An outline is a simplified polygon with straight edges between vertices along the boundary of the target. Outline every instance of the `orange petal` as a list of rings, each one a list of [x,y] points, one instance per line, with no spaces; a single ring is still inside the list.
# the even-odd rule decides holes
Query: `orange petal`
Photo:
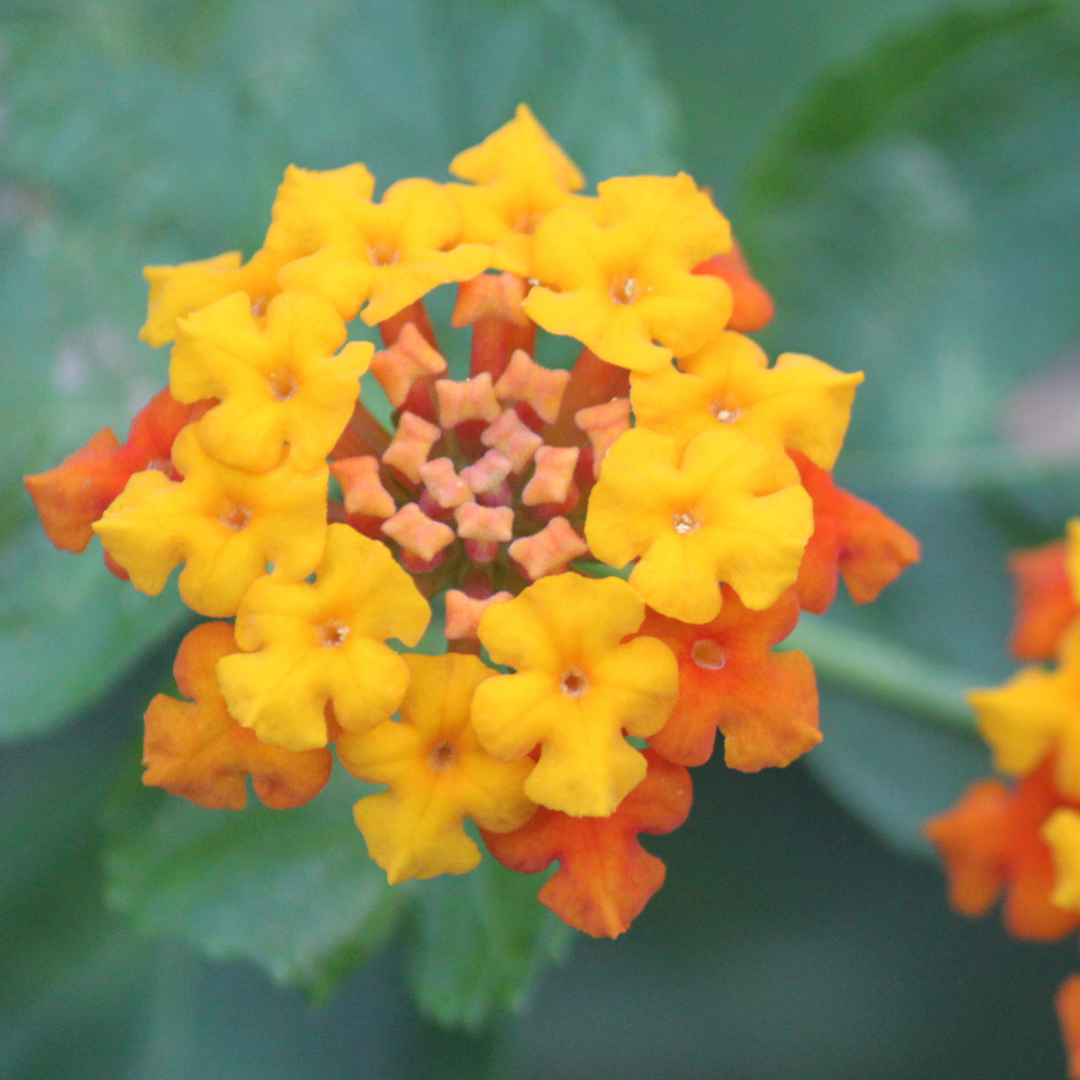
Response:
[[[228,713],[216,679],[215,666],[222,657],[238,652],[230,623],[210,622],[199,625],[184,637],[173,669],[179,689],[194,701],[182,701],[160,694],[152,700],[145,716],[144,784],[158,786],[210,809],[243,809],[246,804],[246,776],[251,774],[256,794],[264,804],[275,809],[295,808],[313,799],[325,785],[332,769],[332,756],[326,748],[296,752],[260,743],[252,730],[241,727]]]
[[[1010,933],[1024,940],[1054,941],[1080,925],[1080,915],[1062,910],[1051,903],[1055,875],[1051,851],[1041,835],[1042,826],[1055,809],[1068,804],[1057,792],[1053,783],[1053,760],[1048,757],[1012,790],[997,779],[975,782],[956,806],[927,823],[924,832],[936,844],[948,874],[951,906],[962,914],[973,916],[985,914],[1000,892],[1005,889],[1004,921]]]
[[[708,259],[695,268],[694,273],[710,275],[722,278],[731,287],[733,299],[733,309],[727,325],[728,329],[745,333],[756,331],[764,327],[772,320],[775,310],[770,294],[753,276],[737,242],[733,240],[731,250]]]
[[[1067,544],[1063,541],[1057,541],[1035,548],[1012,552],[1009,561],[1009,569],[1014,579],[1017,596],[1017,616],[1013,627],[1010,645],[1013,655],[1022,660],[1049,660],[1055,655],[1064,630],[1080,613],[1080,607],[1074,598],[1066,567]]]
[[[1059,989],[1055,998],[1055,1006],[1065,1047],[1068,1066],[1068,1080],[1080,1080],[1080,975],[1072,975],[1066,979]]]
[[[802,483],[813,500],[815,529],[804,554],[796,587],[802,609],[817,615],[827,610],[835,596],[838,573],[843,576],[853,600],[860,604],[870,602],[909,565],[919,560],[920,544],[913,535],[871,504],[854,496],[835,485],[829,472],[815,465],[801,452],[789,451],[798,468]]]
[[[612,816],[605,818],[577,818],[541,807],[524,827],[508,834],[481,833],[490,851],[501,864],[519,872],[536,873],[558,859],[559,869],[540,890],[538,898],[568,924],[595,937],[616,937],[626,930],[663,882],[666,870],[661,860],[645,851],[637,840],[638,833],[665,834],[681,825],[689,813],[692,796],[691,781],[686,768],[669,763],[652,751],[645,751],[649,769],[646,777],[622,802]]]
[[[799,607],[794,591],[789,589],[775,605],[763,611],[749,611],[725,584],[720,615],[705,625],[690,625],[649,611],[639,633],[659,638],[673,650],[679,663],[680,691],[676,707],[663,729],[648,740],[651,746],[669,760],[685,765],[701,765],[711,757],[717,727],[725,737],[725,759],[727,766],[748,772],[787,765],[820,742],[816,679],[809,659],[799,651],[775,653],[771,649],[791,632],[798,621]]]
[[[83,447],[71,455],[57,468],[24,478],[50,541],[60,549],[75,553],[83,552],[93,535],[92,526],[121,492],[132,474],[154,466],[168,471],[172,444],[179,430],[192,420],[194,411],[205,409],[205,403],[182,405],[175,401],[167,389],[154,396],[133,420],[126,443],[122,447],[110,428],[100,431]]]

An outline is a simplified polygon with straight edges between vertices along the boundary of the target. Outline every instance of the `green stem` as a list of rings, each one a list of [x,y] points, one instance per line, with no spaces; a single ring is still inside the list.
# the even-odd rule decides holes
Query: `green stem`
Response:
[[[919,719],[968,735],[976,734],[974,717],[965,699],[966,690],[977,684],[977,680],[957,670],[941,666],[874,634],[829,620],[804,617],[784,644],[801,650],[810,657],[821,681],[837,689],[853,693],[880,704],[897,709]]]

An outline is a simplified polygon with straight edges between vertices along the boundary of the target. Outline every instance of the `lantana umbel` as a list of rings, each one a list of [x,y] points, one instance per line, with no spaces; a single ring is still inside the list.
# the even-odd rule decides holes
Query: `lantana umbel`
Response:
[[[570,924],[597,936],[621,934],[664,880],[664,865],[636,837],[675,829],[691,809],[690,767],[706,763],[721,732],[728,766],[746,771],[785,766],[820,742],[813,666],[800,652],[774,652],[805,611],[827,608],[841,573],[864,603],[919,557],[908,532],[831,482],[861,374],[844,374],[810,357],[786,354],[774,366],[747,335],[767,323],[773,310],[707,192],[686,175],[610,178],[588,195],[580,172],[523,104],[509,123],[450,163],[456,182],[400,179],[375,200],[375,179],[362,164],[321,172],[289,167],[261,250],[145,270],[151,289],[143,340],[171,348],[170,384],[139,413],[125,446],[107,429],[53,470],[26,479],[48,535],[62,549],[81,552],[96,532],[113,573],[156,595],[178,565],[180,595],[206,622],[183,642],[175,671],[188,703],[157,696],[146,714],[146,781],[213,808],[242,808],[247,774],[266,805],[287,808],[317,796],[333,761],[385,791],[360,798],[354,815],[370,854],[393,882],[471,871],[484,855],[464,823],[471,818],[492,857],[525,874],[561,863],[538,897]],[[437,332],[422,298],[443,285],[457,289],[450,325]],[[416,654],[438,600],[446,646],[438,656]],[[570,369],[545,364],[555,334],[583,346]],[[471,329],[468,370],[447,361],[441,342]],[[365,325],[377,327],[381,348],[362,338]]]
[[[1080,927],[1080,518],[1069,522],[1067,539],[1013,554],[1010,565],[1017,586],[1018,608],[1011,641],[1013,655],[1030,662],[1001,687],[972,690],[967,697],[976,714],[979,730],[992,750],[995,768],[1007,779],[983,779],[973,784],[954,807],[930,821],[924,831],[937,846],[948,875],[950,904],[968,917],[985,914],[1002,895],[1004,924],[1013,936],[1032,941],[1056,941]],[[1080,1080],[1080,974],[1074,974],[1060,987],[1056,1002],[1072,1080]]]

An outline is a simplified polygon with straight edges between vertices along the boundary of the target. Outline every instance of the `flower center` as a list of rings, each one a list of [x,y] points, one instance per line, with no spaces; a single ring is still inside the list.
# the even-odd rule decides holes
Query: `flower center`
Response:
[[[623,276],[613,279],[610,290],[610,296],[614,303],[625,306],[634,303],[638,298],[640,290],[635,278],[631,276]]]
[[[700,524],[691,512],[681,512],[673,515],[672,522],[674,530],[678,535],[685,535],[699,528]]]
[[[375,267],[387,267],[392,266],[398,263],[400,259],[400,253],[397,249],[387,245],[374,245],[369,250],[371,262]]]
[[[710,639],[699,639],[693,643],[690,654],[693,661],[699,667],[710,670],[718,670],[724,668],[726,661],[726,656],[715,641]]]
[[[572,697],[580,699],[588,689],[588,681],[584,674],[575,669],[570,669],[562,674],[559,685],[562,692]]]
[[[730,424],[736,422],[742,414],[742,409],[726,407],[722,401],[715,401],[711,404],[710,411],[712,416],[717,420],[722,423]]]
[[[458,754],[455,746],[450,740],[443,740],[433,746],[428,755],[428,760],[431,767],[435,772],[442,772],[452,766]]]
[[[299,388],[297,380],[291,371],[274,371],[269,378],[272,393],[276,400],[280,402],[287,401],[294,397]]]
[[[264,316],[267,310],[269,298],[264,295],[252,300],[251,307],[252,315],[257,318]]]
[[[519,214],[514,221],[511,227],[514,232],[526,235],[533,235],[538,227],[541,215],[525,211]]]
[[[240,532],[248,525],[253,515],[250,509],[235,504],[226,509],[219,517],[219,522],[228,529],[235,532]]]
[[[339,622],[331,620],[318,627],[319,640],[322,647],[334,648],[342,646],[350,633],[350,627]]]

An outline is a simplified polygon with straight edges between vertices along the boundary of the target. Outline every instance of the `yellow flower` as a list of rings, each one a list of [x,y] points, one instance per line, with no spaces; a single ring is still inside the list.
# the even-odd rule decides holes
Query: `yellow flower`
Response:
[[[355,806],[355,819],[374,861],[386,871],[391,885],[412,878],[427,879],[443,873],[462,874],[474,869],[481,860],[480,850],[462,827],[467,816],[489,831],[503,834],[524,825],[536,808],[524,794],[523,785],[533,766],[530,759],[501,763],[482,750],[468,718],[475,688],[496,674],[473,655],[448,653],[440,656],[405,655],[410,677],[399,721],[388,720],[364,734],[344,733],[336,745],[342,764],[361,780],[390,786],[388,791],[362,798]]]
[[[452,174],[479,186],[448,185],[462,212],[462,240],[493,245],[492,267],[527,277],[532,276],[532,255],[535,230],[546,213],[575,199],[570,193],[584,187],[585,178],[539,123],[526,105],[520,104],[513,119],[476,146],[458,154],[449,167]]]
[[[328,470],[325,464],[311,470],[299,470],[288,459],[270,472],[254,474],[227,466],[211,458],[201,446],[194,424],[182,429],[173,444],[172,461],[184,481],[176,483],[154,468],[134,474],[94,528],[108,553],[128,572],[135,587],[152,596],[161,593],[171,571],[180,563],[186,563],[177,583],[182,600],[205,617],[233,616],[245,589],[273,563],[278,576],[301,580],[317,566],[325,540]]]
[[[619,568],[640,557],[628,580],[653,609],[681,621],[702,625],[716,617],[721,607],[720,582],[728,582],[748,608],[759,611],[771,606],[796,579],[804,548],[813,530],[812,504],[790,460],[776,457],[727,427],[699,434],[688,444],[680,464],[677,444],[663,436],[637,427],[621,436],[605,456],[599,480],[590,498],[585,526],[586,540],[597,559]]]
[[[765,354],[756,343],[741,334],[725,331],[698,353],[679,361],[678,369],[669,366],[649,375],[636,374],[631,377],[631,399],[638,425],[673,438],[681,450],[696,434],[725,425],[732,425],[779,456],[787,449],[801,450],[819,467],[831,470],[841,449],[857,385],[863,381],[863,373],[845,374],[809,356],[784,353],[770,369]]]
[[[223,658],[217,669],[229,712],[245,727],[253,728],[261,741],[298,751],[327,744],[325,705],[332,701],[335,717],[345,729],[366,730],[386,720],[399,706],[408,681],[408,671],[400,655],[384,643],[394,637],[411,647],[417,645],[430,619],[430,608],[406,572],[394,561],[387,546],[359,534],[347,525],[333,524],[327,528],[325,552],[317,568],[315,583],[280,581],[277,574],[261,578],[246,592],[237,614],[236,639],[244,653]]]
[[[678,690],[678,667],[672,652],[656,638],[640,637],[624,644],[623,639],[641,627],[645,606],[635,591],[619,578],[591,579],[569,573],[541,578],[513,600],[487,608],[480,621],[478,636],[494,662],[514,667],[518,673],[490,678],[476,690],[471,718],[482,746],[500,761],[523,759],[539,744],[541,755],[524,788],[530,800],[575,816],[607,817],[646,775],[646,759],[623,739],[624,733],[645,739],[660,729],[673,708]]]
[[[672,178],[644,176],[612,179],[598,185],[600,199],[597,206],[567,205],[550,212],[537,228],[532,275],[540,281],[525,300],[525,312],[546,331],[576,337],[602,359],[637,372],[657,371],[674,356],[694,354],[724,328],[732,310],[731,288],[719,278],[690,272],[702,261],[731,247],[730,229],[726,220],[685,173]]]
[[[166,344],[175,337],[177,320],[239,290],[246,294],[251,304],[260,305],[279,292],[278,271],[295,254],[285,250],[265,248],[258,252],[244,265],[240,253],[235,251],[205,260],[190,262],[176,266],[149,266],[144,268],[144,274],[150,286],[147,319],[139,334],[142,339],[154,347]]]
[[[1023,775],[1029,772],[1048,751],[1055,751],[1055,778],[1061,793],[1069,799],[1080,799],[1080,628],[1074,626],[1062,643],[1059,667],[1053,673],[1036,666],[1025,667],[1000,688],[970,691],[968,699],[976,713],[980,731],[993,750],[995,765],[1002,772],[1013,775]]]
[[[1042,829],[1042,836],[1052,850],[1056,872],[1056,884],[1050,899],[1054,905],[1067,911],[1080,911],[1080,813],[1070,809],[1058,809],[1051,814]]]
[[[321,173],[289,166],[273,207],[274,221],[268,236],[278,246],[300,248],[310,253],[287,264],[278,275],[284,288],[318,293],[330,299],[345,319],[352,319],[366,301],[362,317],[370,326],[386,320],[440,284],[472,278],[488,267],[490,248],[475,244],[454,245],[461,230],[461,216],[454,198],[445,188],[427,179],[405,179],[389,187],[380,204],[370,201],[374,181],[361,164]]]
[[[174,398],[186,404],[210,397],[221,399],[198,423],[202,445],[219,461],[258,473],[279,464],[287,441],[292,462],[300,469],[313,469],[328,456],[351,417],[359,392],[359,379],[368,366],[375,347],[369,342],[351,342],[337,356],[331,355],[346,342],[346,328],[335,308],[326,299],[312,294],[284,293],[270,301],[265,317],[255,317],[245,293],[235,293],[180,321],[170,366],[170,385]]]

